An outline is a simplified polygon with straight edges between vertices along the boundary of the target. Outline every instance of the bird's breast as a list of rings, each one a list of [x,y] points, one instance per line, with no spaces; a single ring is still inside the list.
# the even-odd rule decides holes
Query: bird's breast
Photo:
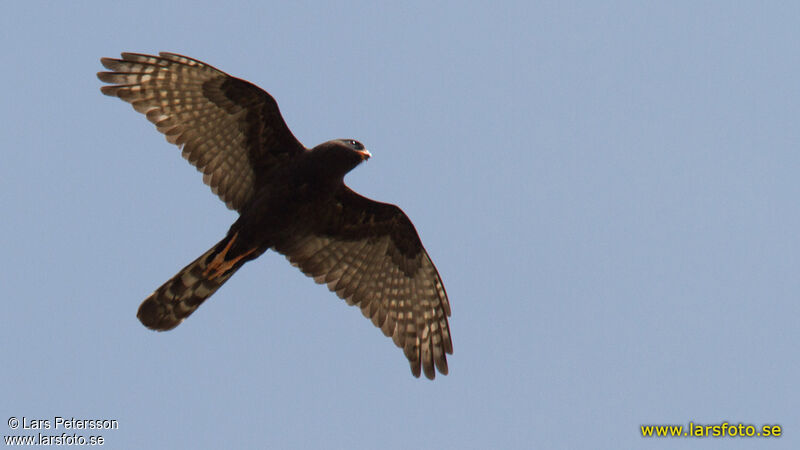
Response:
[[[237,231],[244,235],[250,236],[262,246],[270,247],[274,245],[276,241],[292,236],[312,233],[324,227],[333,208],[333,197],[331,191],[314,183],[293,183],[277,186],[267,186],[257,191],[252,200],[241,212],[239,218],[232,227],[232,231]]]

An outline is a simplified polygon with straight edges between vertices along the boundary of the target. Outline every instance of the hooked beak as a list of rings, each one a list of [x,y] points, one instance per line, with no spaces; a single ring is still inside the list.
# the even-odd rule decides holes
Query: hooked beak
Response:
[[[360,155],[362,159],[362,161],[366,161],[367,160],[372,156],[370,152],[368,150],[364,149],[362,150],[358,150],[358,152]]]

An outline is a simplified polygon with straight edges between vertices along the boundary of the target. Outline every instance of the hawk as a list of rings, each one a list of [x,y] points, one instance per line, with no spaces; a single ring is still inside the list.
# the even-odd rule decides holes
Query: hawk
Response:
[[[445,288],[411,221],[400,208],[361,196],[343,184],[345,174],[372,156],[358,140],[338,138],[308,149],[296,139],[284,121],[274,98],[259,87],[227,74],[203,62],[177,54],[161,52],[158,56],[122,52],[121,59],[101,58],[102,65],[110,71],[97,73],[98,79],[109,84],[100,88],[103,94],[120,98],[148,118],[170,143],[182,148],[182,155],[203,174],[203,180],[227,206],[240,214],[224,238],[144,299],[136,315],[146,327],[163,332],[178,326],[242,266],[270,249],[279,253],[318,283],[324,284],[350,305],[357,305],[366,317],[405,352],[413,375],[434,379],[436,371],[448,374],[446,355],[453,352],[448,320],[451,311]]]

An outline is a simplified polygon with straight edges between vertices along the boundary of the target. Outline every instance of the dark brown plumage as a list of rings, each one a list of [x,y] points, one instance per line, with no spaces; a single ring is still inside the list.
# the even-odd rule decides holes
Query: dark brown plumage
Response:
[[[183,148],[183,155],[204,174],[203,179],[230,208],[239,212],[239,217],[222,240],[147,297],[139,308],[138,317],[146,327],[163,331],[179,325],[244,264],[270,249],[285,255],[292,264],[355,306],[403,350],[415,376],[435,377],[435,368],[447,375],[446,354],[453,354],[448,319],[450,308],[444,286],[412,223],[398,207],[364,198],[344,185],[343,177],[371,154],[356,140],[333,140],[308,150],[294,137],[281,117],[277,104],[269,94],[249,82],[234,78],[200,61],[167,52],[157,56],[123,53],[121,59],[101,58],[101,63],[112,72],[98,72],[98,79],[110,84],[101,88],[103,94],[119,97],[145,115],[170,142]]]

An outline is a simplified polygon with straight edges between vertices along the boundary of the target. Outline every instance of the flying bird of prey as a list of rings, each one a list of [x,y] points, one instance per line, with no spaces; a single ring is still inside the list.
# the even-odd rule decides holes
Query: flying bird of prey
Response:
[[[330,140],[309,150],[298,141],[286,125],[272,96],[252,83],[231,76],[203,62],[180,55],[163,52],[156,56],[123,52],[121,59],[101,58],[102,65],[110,72],[98,72],[98,79],[109,84],[101,88],[102,93],[126,101],[150,120],[169,142],[181,147],[183,156],[203,174],[203,179],[228,207],[240,213],[224,238],[147,297],[136,314],[144,325],[160,332],[177,327],[244,264],[270,249],[284,255],[295,266],[352,305],[358,305],[363,313],[404,351],[415,377],[435,378],[435,368],[444,375],[448,372],[446,354],[453,354],[449,326],[450,304],[440,277],[409,218],[395,205],[377,202],[360,195],[344,185],[343,176],[371,155],[360,142],[352,139]]]

